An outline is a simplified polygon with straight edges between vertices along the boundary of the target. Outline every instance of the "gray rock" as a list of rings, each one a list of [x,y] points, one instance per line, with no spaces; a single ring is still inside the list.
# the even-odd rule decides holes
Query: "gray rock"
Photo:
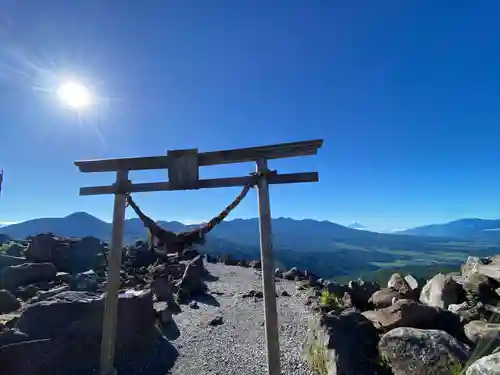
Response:
[[[15,311],[21,307],[21,303],[20,302],[13,294],[6,290],[0,290],[0,314],[10,313],[11,312]]]
[[[490,323],[483,321],[479,320],[475,320],[468,323],[464,326],[464,331],[467,338],[480,347],[482,355],[487,355],[491,353],[496,347],[500,345],[500,324],[496,323]]]
[[[415,301],[402,299],[395,302],[395,304],[388,307],[373,311],[366,311],[361,313],[366,317],[372,321],[377,328],[385,330],[390,330],[399,327],[408,327],[423,328],[432,327],[440,311],[433,307],[421,304]]]
[[[211,326],[216,326],[221,325],[223,324],[223,320],[222,316],[218,315],[219,316],[216,316],[211,319],[210,319],[208,324]]]
[[[154,307],[155,315],[160,322],[163,326],[167,325],[173,322],[173,319],[172,312],[169,308],[168,304],[165,302],[155,302]]]
[[[495,256],[490,258],[468,257],[467,261],[462,267],[463,286],[464,290],[471,292],[479,292],[482,287],[490,284],[490,278],[500,283],[500,256]]]
[[[179,292],[183,294],[180,295],[181,299],[188,298],[193,295],[199,294],[203,294],[206,290],[206,286],[203,279],[203,275],[205,268],[200,254],[188,263],[185,270],[181,280],[177,285]]]
[[[79,273],[75,276],[71,284],[71,289],[77,291],[84,291],[93,292],[97,290],[99,283],[99,278],[97,274],[92,270],[90,270],[85,272]]]
[[[283,278],[287,280],[295,280],[298,276],[299,278],[303,276],[301,272],[299,271],[297,267],[292,267],[291,269],[283,273]]]
[[[31,300],[31,303],[39,302],[50,298],[55,296],[60,293],[69,291],[69,285],[65,285],[60,287],[52,289],[48,291],[39,292],[39,294]]]
[[[377,350],[378,334],[370,321],[360,314],[355,312],[341,313],[331,312],[320,317],[311,317],[309,324],[309,331],[303,349],[303,358],[319,373],[346,375],[351,374],[364,375],[371,375],[377,373],[378,355]]]
[[[48,281],[52,281],[56,279],[57,270],[53,264],[49,263],[25,263],[20,265],[5,267],[0,273],[0,283],[5,289],[14,290],[19,286],[27,285],[33,283]]]
[[[102,330],[102,316],[104,305],[103,296],[91,293],[70,291],[59,294],[47,300],[25,306],[23,311],[16,325],[19,330],[29,336],[30,341],[0,348],[0,372],[13,375],[29,374],[58,373],[64,371],[71,373],[97,366],[99,362]],[[155,317],[151,293],[128,291],[119,295],[116,340],[116,356],[117,360],[150,348],[156,340],[158,333],[155,323]],[[29,358],[29,361],[19,361],[19,358]]]
[[[156,296],[159,301],[168,301],[172,300],[173,296],[173,283],[166,277],[159,276],[161,277],[155,277],[152,283],[152,290]]]
[[[426,330],[404,327],[391,330],[382,337],[379,343],[379,349],[381,354],[389,363],[394,375],[420,374],[437,375],[450,375],[450,368],[456,366],[460,366],[468,359],[469,353],[467,348],[453,337],[445,332],[438,330]]]
[[[396,290],[387,288],[384,288],[374,293],[370,298],[369,302],[373,304],[377,308],[383,308],[391,306],[395,300],[407,299],[411,297],[409,295],[405,295]]]
[[[462,288],[450,275],[446,276],[440,273],[431,278],[423,288],[420,297],[420,301],[428,305],[447,309],[450,304],[455,304],[459,302]]]
[[[1,332],[0,333],[0,348],[4,346],[13,344],[26,341],[29,341],[29,336],[26,334],[22,332],[17,329],[7,329]]]
[[[467,310],[469,307],[468,303],[467,302],[463,302],[459,304],[451,304],[448,306],[448,310],[454,313],[459,313],[459,312]]]
[[[8,255],[0,254],[0,271],[4,268],[9,266],[13,266],[23,264],[28,262],[25,258],[9,256]]]
[[[26,259],[37,262],[46,262],[53,263],[59,271],[74,273],[82,272],[101,265],[103,258],[100,254],[108,252],[108,250],[102,241],[94,237],[89,236],[81,238],[72,238],[60,237],[50,233],[42,233],[30,238],[30,242],[26,252]]]
[[[347,290],[340,296],[345,296],[345,293],[348,293],[350,301],[354,307],[364,310],[369,307],[369,301],[373,294],[380,290],[380,287],[377,283],[369,281],[365,281],[361,279],[357,279],[359,280],[349,281],[348,286],[349,290]]]
[[[391,277],[388,282],[387,288],[389,288],[397,291],[403,294],[407,294],[408,293],[412,290],[406,280],[402,275],[398,273],[394,273]]]
[[[257,269],[261,269],[262,267],[261,261],[259,260],[254,260],[250,262],[249,266],[252,268]]]
[[[275,277],[280,278],[283,276],[283,272],[280,268],[276,268],[275,271]]]
[[[481,358],[474,362],[466,371],[466,375],[500,375],[500,352],[493,354]]]
[[[412,290],[418,290],[420,286],[420,284],[419,282],[414,276],[410,275],[406,275],[405,278],[406,281],[409,286]]]

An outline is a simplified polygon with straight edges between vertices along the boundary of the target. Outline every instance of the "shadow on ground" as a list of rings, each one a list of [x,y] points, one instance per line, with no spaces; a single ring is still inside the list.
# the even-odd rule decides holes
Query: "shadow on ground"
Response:
[[[212,275],[209,271],[205,270],[204,271],[202,278],[206,281],[218,281],[219,279],[219,277]]]
[[[192,296],[192,300],[197,302],[203,304],[215,307],[220,307],[220,304],[217,299],[213,296],[209,294],[199,294],[201,295],[196,295]]]
[[[126,359],[121,361],[117,366],[117,375],[165,375],[171,370],[179,354],[176,348],[164,337],[159,337],[153,350],[140,356]],[[73,373],[63,375],[89,375],[100,374],[99,369],[93,369],[89,371]]]
[[[163,335],[169,340],[176,340],[180,335],[181,334],[179,329],[174,319],[173,321],[169,323],[163,326],[162,326],[161,330]]]

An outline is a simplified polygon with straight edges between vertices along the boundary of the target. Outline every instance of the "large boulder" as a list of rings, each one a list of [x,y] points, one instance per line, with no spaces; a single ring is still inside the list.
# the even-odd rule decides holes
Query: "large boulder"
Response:
[[[203,294],[206,290],[206,286],[203,279],[203,275],[205,270],[202,257],[198,254],[193,260],[189,261],[185,268],[184,273],[181,280],[177,284],[177,285],[181,299],[183,298],[187,298],[192,295]]]
[[[483,355],[490,354],[496,347],[500,346],[500,323],[491,323],[479,320],[475,320],[468,323],[464,326],[465,336],[475,344],[479,346],[481,350]],[[484,352],[489,350],[489,353]]]
[[[3,314],[12,312],[20,308],[21,307],[21,303],[19,301],[13,294],[6,290],[0,290],[0,314]]]
[[[71,285],[71,289],[77,291],[86,291],[93,292],[97,290],[99,283],[99,278],[97,274],[92,270],[88,270],[90,271],[83,272],[76,275],[72,281]]]
[[[498,352],[493,354],[483,357],[474,362],[466,371],[465,375],[500,375],[500,352]]]
[[[423,280],[423,281],[417,278],[410,274],[405,276],[405,280],[410,288],[412,289],[410,290],[418,291],[421,287],[425,282],[425,280]]]
[[[26,259],[21,257],[17,257],[1,254],[0,255],[0,271],[4,268],[9,266],[13,266],[22,264],[27,263]]]
[[[402,275],[398,273],[394,273],[390,278],[388,282],[387,288],[389,288],[397,291],[401,293],[402,294],[409,294],[412,289],[406,280]]]
[[[262,267],[261,261],[259,260],[253,260],[249,263],[249,267],[257,269],[261,269]]]
[[[238,264],[238,260],[234,259],[234,258],[232,255],[228,254],[223,254],[225,255],[218,256],[218,261],[223,264],[231,266],[235,266]]]
[[[1,332],[0,333],[0,348],[4,346],[13,344],[21,342],[28,341],[29,340],[29,336],[22,332],[16,329],[7,329]]]
[[[283,273],[282,277],[285,279],[290,280],[296,280],[294,279],[299,278],[303,277],[303,275],[297,267],[292,267],[291,269]]]
[[[415,301],[402,299],[397,301],[392,305],[388,307],[373,311],[366,311],[362,313],[366,318],[372,321],[375,326],[379,329],[387,331],[399,327],[404,327],[427,328],[433,326],[440,311],[433,307],[421,304]]]
[[[423,303],[428,305],[447,309],[450,304],[457,304],[460,300],[463,294],[462,286],[457,283],[450,275],[446,275],[439,273],[429,280],[422,290],[420,296],[420,301]]]
[[[412,296],[408,294],[403,294],[400,292],[391,288],[384,288],[374,293],[370,298],[369,302],[377,308],[383,308],[391,306],[393,303],[395,301],[403,299],[411,299]]]
[[[342,313],[332,312],[319,317],[315,316],[310,320],[308,334],[303,349],[303,357],[317,373],[332,375],[347,375],[351,374],[364,375],[370,375],[377,373],[378,359],[377,349],[378,335],[372,323],[360,314],[352,311]]]
[[[23,286],[32,283],[51,281],[55,280],[57,273],[56,267],[51,263],[25,263],[20,265],[5,267],[0,273],[0,283],[4,289],[14,290],[19,286]]]
[[[10,241],[11,241],[10,237],[4,234],[0,234],[0,246],[5,244],[9,242]]]
[[[15,327],[28,336],[29,340],[0,348],[0,373],[16,375],[27,374],[39,375],[47,373],[75,372],[96,367],[99,363],[104,299],[102,295],[92,293],[69,291],[57,295],[46,300],[26,306]],[[119,360],[151,348],[157,338],[158,332],[155,326],[155,316],[151,291],[128,291],[119,295],[116,338],[115,359]],[[20,361],[19,357],[29,359],[28,361]]]
[[[369,301],[372,295],[376,292],[380,290],[380,286],[377,283],[369,281],[364,281],[362,278],[357,280],[349,281],[348,286],[349,290],[345,291],[342,295],[348,294],[353,306],[362,310],[365,310],[370,305]]]
[[[446,332],[438,330],[427,330],[403,327],[392,330],[383,335],[379,343],[379,350],[381,355],[389,364],[394,375],[421,374],[444,375],[450,375],[450,369],[461,366],[468,359],[469,353],[467,348],[457,340]]]
[[[26,251],[26,259],[38,262],[50,262],[54,264],[58,270],[73,273],[82,272],[102,265],[103,259],[102,254],[107,252],[108,250],[104,243],[94,237],[73,238],[59,237],[50,233],[41,233],[29,239],[30,243]]]
[[[469,256],[466,262],[462,267],[463,286],[466,291],[473,292],[480,292],[483,287],[488,287],[492,281],[500,282],[500,255],[488,258],[470,257]]]
[[[151,250],[147,242],[143,241],[137,241],[134,246],[126,246],[125,256],[126,262],[128,266],[137,269],[143,267],[148,267],[156,261],[157,257],[156,253]]]

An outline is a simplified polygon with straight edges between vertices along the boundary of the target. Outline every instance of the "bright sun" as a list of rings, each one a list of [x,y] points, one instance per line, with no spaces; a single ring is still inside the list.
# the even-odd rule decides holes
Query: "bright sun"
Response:
[[[57,90],[57,94],[60,100],[64,103],[70,107],[74,109],[81,109],[90,105],[92,97],[90,90],[85,86],[83,84],[72,81],[67,81],[60,85]]]

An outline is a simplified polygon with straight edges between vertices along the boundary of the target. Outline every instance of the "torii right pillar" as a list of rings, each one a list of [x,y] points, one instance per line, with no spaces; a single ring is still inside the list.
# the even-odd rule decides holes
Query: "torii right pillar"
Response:
[[[265,319],[266,342],[268,359],[268,375],[281,375],[280,364],[279,332],[278,327],[276,291],[275,287],[274,262],[272,236],[269,190],[269,185],[267,179],[268,168],[266,159],[257,160],[257,171],[261,176],[258,181],[259,231],[260,229],[260,240],[262,272]]]

